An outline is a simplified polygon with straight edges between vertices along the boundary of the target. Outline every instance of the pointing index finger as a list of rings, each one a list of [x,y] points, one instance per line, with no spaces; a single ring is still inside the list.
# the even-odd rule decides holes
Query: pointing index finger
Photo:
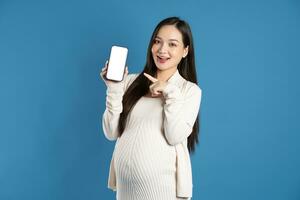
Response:
[[[143,74],[152,82],[156,82],[157,80],[157,79],[146,73]]]

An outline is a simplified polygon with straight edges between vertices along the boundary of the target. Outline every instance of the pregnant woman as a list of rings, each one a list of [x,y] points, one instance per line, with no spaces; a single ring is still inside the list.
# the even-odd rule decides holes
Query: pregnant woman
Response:
[[[102,119],[102,124],[105,137],[109,140],[116,141],[114,150],[110,165],[108,187],[116,192],[116,199],[121,200],[168,200],[191,199],[192,195],[192,171],[190,157],[190,153],[194,152],[198,139],[198,114],[200,107],[202,92],[197,82],[192,34],[188,23],[176,17],[171,17],[160,21],[154,30],[148,47],[146,64],[141,74],[128,74],[128,68],[126,67],[123,80],[119,82],[114,82],[105,78],[107,63],[100,74],[107,87],[106,95],[106,107]]]

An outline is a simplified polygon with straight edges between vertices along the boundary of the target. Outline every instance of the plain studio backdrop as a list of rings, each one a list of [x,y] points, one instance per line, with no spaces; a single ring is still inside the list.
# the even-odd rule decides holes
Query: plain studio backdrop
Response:
[[[0,3],[0,138],[0,200],[109,200],[115,198],[115,193],[107,188],[107,180],[114,143],[105,139],[101,125],[102,115],[105,108],[106,86],[99,77],[99,72],[108,58],[111,45],[127,46],[129,50],[128,61],[129,73],[138,73],[143,69],[146,58],[146,51],[152,31],[159,21],[170,16],[178,16],[188,21],[192,29],[195,47],[198,81],[203,93],[200,114],[200,142],[191,158],[193,171],[193,200],[300,200],[300,127],[299,123],[300,19],[300,2],[296,0],[256,0],[242,1],[234,0],[164,1],[158,0],[141,2],[137,0],[127,1],[116,0],[104,1],[2,1]]]

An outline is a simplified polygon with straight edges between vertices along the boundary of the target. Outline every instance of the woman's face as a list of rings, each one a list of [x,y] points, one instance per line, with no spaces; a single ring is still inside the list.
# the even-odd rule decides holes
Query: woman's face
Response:
[[[172,68],[176,69],[178,65],[182,58],[186,56],[188,53],[188,46],[185,48],[184,46],[181,32],[173,25],[165,25],[160,28],[156,37],[154,40],[151,51],[153,59],[156,65],[159,70],[167,70]]]

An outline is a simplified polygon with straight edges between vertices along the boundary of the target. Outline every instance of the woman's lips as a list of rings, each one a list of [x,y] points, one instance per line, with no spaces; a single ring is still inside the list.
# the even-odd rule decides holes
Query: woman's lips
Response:
[[[163,64],[168,60],[171,58],[166,58],[157,56],[158,60],[159,63]]]

